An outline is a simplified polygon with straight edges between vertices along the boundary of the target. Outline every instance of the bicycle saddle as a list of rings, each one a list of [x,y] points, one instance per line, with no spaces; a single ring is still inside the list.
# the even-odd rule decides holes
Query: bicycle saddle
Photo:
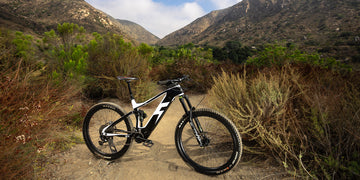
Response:
[[[138,78],[133,77],[119,76],[116,78],[119,80],[127,80],[125,81],[137,80]]]

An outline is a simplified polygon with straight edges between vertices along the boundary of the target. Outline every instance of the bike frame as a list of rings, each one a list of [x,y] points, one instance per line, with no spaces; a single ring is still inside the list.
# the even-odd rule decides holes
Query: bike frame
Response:
[[[129,133],[132,134],[134,133],[121,130],[119,131],[128,134],[123,134],[107,133],[106,130],[110,127],[114,126],[119,123],[132,114],[134,114],[136,118],[136,131],[141,134],[142,134],[144,139],[147,139],[156,127],[177,95],[184,109],[186,115],[190,115],[191,118],[191,113],[194,108],[192,107],[188,98],[184,93],[180,85],[176,85],[162,92],[148,100],[142,103],[137,103],[132,95],[129,81],[127,81],[129,89],[133,111],[130,112],[120,118],[103,129],[101,134],[105,136],[109,136],[130,137]],[[147,105],[157,99],[163,96],[165,95],[145,126],[140,126],[142,122],[139,112],[139,108]],[[186,99],[186,104],[185,102],[183,99]],[[195,133],[198,134],[200,133]]]

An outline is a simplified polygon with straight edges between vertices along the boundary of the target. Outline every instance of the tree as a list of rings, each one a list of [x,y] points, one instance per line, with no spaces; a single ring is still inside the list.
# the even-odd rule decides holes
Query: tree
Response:
[[[57,30],[58,34],[53,30],[44,33],[44,37],[42,40],[43,50],[49,55],[47,63],[49,67],[48,71],[52,72],[52,78],[59,82],[67,78],[71,79],[75,78],[78,80],[83,80],[85,76],[85,72],[87,67],[87,58],[88,60],[87,46],[77,45],[79,44],[83,44],[84,35],[85,31],[83,27],[79,27],[77,24],[69,23],[58,24]]]
[[[143,43],[141,43],[138,47],[138,51],[142,56],[149,57],[149,56],[152,57],[152,52],[153,54],[154,49],[153,47],[147,44]]]
[[[64,46],[64,49],[68,52],[73,45],[75,40],[80,38],[83,33],[85,33],[85,29],[81,26],[80,28],[77,24],[69,23],[64,23],[62,24],[58,24],[57,30]]]
[[[241,43],[238,41],[228,41],[223,48],[216,47],[212,47],[213,51],[213,57],[218,60],[222,61],[226,60],[230,60],[234,63],[240,64],[241,63],[245,62],[248,57],[252,55],[252,53],[251,49],[247,46],[242,47]]]

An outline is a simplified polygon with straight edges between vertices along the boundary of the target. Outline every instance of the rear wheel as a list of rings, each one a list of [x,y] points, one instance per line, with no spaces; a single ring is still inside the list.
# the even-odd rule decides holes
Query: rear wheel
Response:
[[[110,136],[105,136],[101,135],[102,130],[113,122],[119,119],[125,114],[123,110],[116,104],[106,102],[108,103],[100,103],[93,106],[88,112],[84,120],[83,127],[83,136],[86,144],[89,149],[92,153],[105,159],[115,159],[121,157],[129,148],[131,144],[132,139],[130,135],[132,128],[132,123],[129,118],[125,118],[124,120],[117,124],[111,127],[106,131],[107,133],[120,134],[126,135],[126,137]]]
[[[212,110],[204,109],[193,111],[192,116],[192,120],[201,138],[203,147],[200,147],[199,143],[189,122],[189,117],[183,117],[179,122],[176,128],[175,135],[175,143],[178,151],[183,160],[193,167],[198,172],[209,175],[215,175],[227,172],[235,166],[240,160],[242,153],[242,144],[240,135],[234,124],[224,116]],[[198,126],[196,121],[198,121]]]

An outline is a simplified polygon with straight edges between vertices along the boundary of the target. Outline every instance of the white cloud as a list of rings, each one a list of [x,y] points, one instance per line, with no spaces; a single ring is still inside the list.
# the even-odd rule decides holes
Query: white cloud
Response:
[[[189,24],[196,19],[206,14],[205,9],[207,9],[207,11],[221,9],[229,7],[241,1],[242,0],[193,0],[193,2],[185,2],[180,5],[165,5],[164,3],[156,2],[153,0],[85,0],[90,4],[96,8],[110,15],[114,18],[128,20],[137,23],[160,38],[162,38],[168,34],[177,30]]]
[[[242,0],[210,0],[215,6],[218,9],[223,9],[231,6],[236,4],[237,3],[238,3]]]
[[[95,7],[118,19],[122,19],[129,20],[135,22],[139,24],[157,36],[161,38],[168,34],[181,28],[195,20],[195,19],[205,15],[205,11],[203,9],[199,4],[195,2],[187,3],[177,6],[167,6],[161,3],[157,3],[151,0],[85,0],[89,3]]]

